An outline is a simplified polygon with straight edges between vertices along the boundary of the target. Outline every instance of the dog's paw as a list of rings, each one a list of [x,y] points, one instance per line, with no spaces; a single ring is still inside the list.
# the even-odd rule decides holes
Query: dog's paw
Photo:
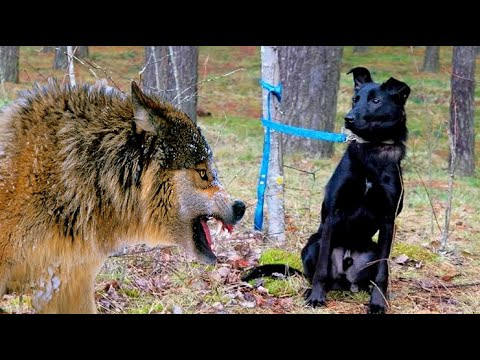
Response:
[[[372,304],[369,304],[367,311],[368,314],[383,314],[386,312],[386,308],[382,305],[374,304],[370,303]]]
[[[305,293],[306,305],[310,306],[314,308],[318,307],[322,307],[326,305],[326,301],[325,296],[319,295],[315,295],[312,289],[308,289]]]

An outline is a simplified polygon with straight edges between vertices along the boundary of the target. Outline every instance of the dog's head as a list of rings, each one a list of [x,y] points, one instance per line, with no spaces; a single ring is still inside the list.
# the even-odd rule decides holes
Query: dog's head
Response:
[[[407,133],[406,122],[406,116],[404,108],[405,103],[410,93],[410,89],[408,85],[392,77],[382,84],[374,83],[368,69],[361,67],[355,67],[346,74],[353,73],[354,85],[354,94],[352,100],[352,109],[345,117],[345,127],[366,141],[371,142],[384,142],[389,141],[398,142],[402,142],[406,140]]]

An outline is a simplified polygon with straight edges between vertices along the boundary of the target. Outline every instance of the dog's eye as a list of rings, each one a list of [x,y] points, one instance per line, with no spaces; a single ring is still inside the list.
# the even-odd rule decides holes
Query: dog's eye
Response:
[[[353,102],[355,103],[359,101],[360,97],[358,96],[354,96],[352,99]]]
[[[201,179],[206,181],[208,180],[208,176],[207,175],[206,170],[200,169],[202,170],[197,170],[197,171],[199,174],[201,178]]]
[[[371,101],[373,102],[371,103],[378,104],[380,103],[380,100],[377,98],[373,98]]]

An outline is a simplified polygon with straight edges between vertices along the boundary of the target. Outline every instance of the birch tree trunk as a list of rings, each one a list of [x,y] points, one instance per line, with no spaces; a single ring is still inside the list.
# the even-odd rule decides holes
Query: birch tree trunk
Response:
[[[282,145],[281,134],[273,130],[265,129],[265,131],[270,131],[270,152],[267,181],[266,197],[268,216],[268,235],[271,240],[275,240],[281,242],[285,242],[285,224],[283,170]],[[280,81],[280,75],[278,53],[278,47],[268,46],[261,46],[262,72],[262,80],[274,86],[278,85]],[[275,96],[271,95],[270,113],[273,121],[278,120],[280,114],[277,110],[278,102]],[[268,91],[264,89],[262,98],[263,102],[263,117],[268,118]]]
[[[74,53],[74,48],[71,46],[67,46],[68,65],[69,75],[70,84],[72,87],[76,85],[75,75],[74,68],[74,57],[73,59]]]
[[[53,68],[56,69],[67,69],[69,64],[67,52],[67,46],[55,46],[55,54]],[[88,58],[89,54],[88,46],[73,46],[74,53],[75,57],[82,59],[83,58]]]

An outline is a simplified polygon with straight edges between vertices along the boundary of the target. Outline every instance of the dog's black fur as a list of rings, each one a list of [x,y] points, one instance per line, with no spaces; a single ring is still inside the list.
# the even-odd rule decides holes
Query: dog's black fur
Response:
[[[311,236],[302,251],[304,274],[312,284],[312,288],[306,292],[306,302],[313,307],[325,305],[327,291],[336,289],[345,290],[368,289],[372,290],[368,313],[383,313],[387,310],[388,260],[394,235],[394,224],[396,216],[401,212],[403,204],[403,187],[401,163],[406,151],[405,143],[407,139],[406,114],[403,108],[411,90],[407,84],[392,78],[381,84],[373,82],[369,69],[357,66],[348,73],[353,73],[354,83],[354,92],[352,109],[345,117],[345,128],[353,133],[351,141],[335,171],[327,184],[321,212],[321,223],[317,232]],[[257,269],[251,274],[246,275],[243,279],[252,279],[261,273],[265,276],[267,272]],[[378,230],[378,243],[371,240]]]

